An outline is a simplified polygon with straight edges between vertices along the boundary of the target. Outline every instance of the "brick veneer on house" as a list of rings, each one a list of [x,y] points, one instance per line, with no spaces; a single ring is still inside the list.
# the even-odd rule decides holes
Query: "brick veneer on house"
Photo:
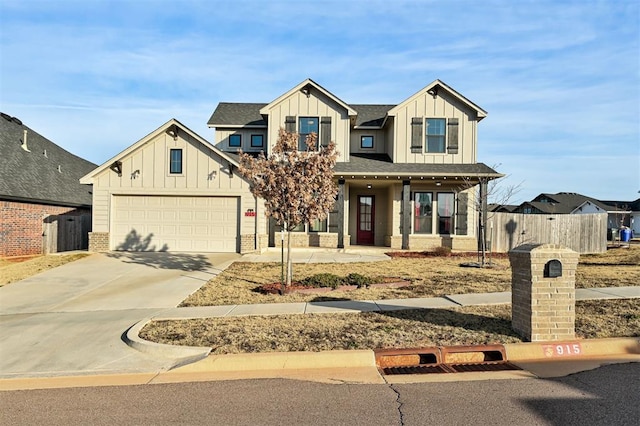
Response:
[[[32,203],[2,200],[0,206],[0,256],[5,257],[43,254],[43,221],[47,216],[64,214],[75,215],[90,213],[90,209]]]
[[[89,246],[88,250],[91,252],[104,252],[109,251],[109,232],[89,232]]]
[[[549,341],[571,339],[575,338],[575,274],[579,257],[578,253],[562,246],[550,244],[528,244],[517,247],[509,252],[509,257],[512,270],[512,328],[526,340],[533,341]],[[555,273],[545,273],[545,267],[550,262],[556,263]],[[560,276],[553,277],[557,274],[558,261],[561,267]]]

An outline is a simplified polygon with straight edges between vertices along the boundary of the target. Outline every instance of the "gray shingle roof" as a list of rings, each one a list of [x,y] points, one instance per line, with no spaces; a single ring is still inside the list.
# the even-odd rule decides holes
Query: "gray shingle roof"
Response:
[[[381,127],[388,111],[396,105],[386,105],[364,104],[358,104],[356,105],[350,105],[358,114],[356,120],[356,126],[364,126]]]
[[[360,174],[364,173],[389,174],[436,176],[446,176],[451,175],[472,177],[481,175],[483,176],[498,177],[503,176],[491,168],[482,163],[472,164],[435,164],[413,163],[393,163],[389,157],[385,155],[373,155],[351,154],[349,162],[341,162],[337,163],[334,170],[336,174]]]
[[[75,207],[80,206],[88,206],[92,204],[91,186],[80,184],[78,179],[98,166],[70,153],[50,141],[17,120],[13,120],[4,113],[0,119],[0,199],[6,199],[37,202]],[[27,147],[30,152],[25,151],[22,146],[24,135],[24,130],[27,130]]]
[[[529,204],[543,212],[548,213],[568,214],[572,212],[581,205],[588,201],[594,204],[605,211],[615,211],[620,209],[614,206],[593,198],[576,193],[564,192],[558,192],[560,193],[553,194],[543,193],[534,198]]]
[[[267,124],[259,111],[268,104],[262,103],[238,103],[220,102],[214,111],[208,122],[208,126],[223,126],[227,125],[234,126],[266,126]]]
[[[267,105],[263,103],[237,103],[221,102],[214,111],[208,122],[208,126],[268,126],[260,113],[260,109]],[[359,104],[349,106],[358,112],[355,126],[362,126],[381,127],[387,112],[396,105],[374,105]]]

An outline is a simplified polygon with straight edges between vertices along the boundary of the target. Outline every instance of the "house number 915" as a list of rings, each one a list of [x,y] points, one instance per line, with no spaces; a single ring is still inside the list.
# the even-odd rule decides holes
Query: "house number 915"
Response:
[[[570,356],[581,355],[582,351],[580,343],[561,343],[563,344],[544,345],[543,350],[546,357],[557,357]]]

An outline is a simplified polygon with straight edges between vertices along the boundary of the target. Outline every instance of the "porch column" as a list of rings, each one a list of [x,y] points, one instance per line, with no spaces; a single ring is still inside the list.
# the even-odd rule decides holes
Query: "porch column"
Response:
[[[480,203],[479,220],[480,235],[478,240],[479,250],[484,253],[487,247],[487,237],[486,233],[487,227],[488,205],[487,206],[488,190],[488,178],[481,178],[479,188],[479,198]]]
[[[410,197],[410,180],[403,180],[402,201],[402,214],[401,218],[402,230],[402,249],[409,249],[409,236],[411,224]]]
[[[337,212],[338,214],[338,239],[337,248],[341,249],[344,248],[344,188],[345,180],[341,178],[338,182]]]

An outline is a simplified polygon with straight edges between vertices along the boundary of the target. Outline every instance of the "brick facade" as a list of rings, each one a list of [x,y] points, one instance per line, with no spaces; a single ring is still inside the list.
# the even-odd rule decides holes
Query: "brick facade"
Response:
[[[512,328],[526,340],[533,341],[553,341],[575,338],[575,274],[579,257],[578,253],[558,245],[549,244],[541,245],[528,244],[517,247],[508,253],[512,270]],[[560,277],[548,272],[551,262],[561,266]]]
[[[89,252],[104,252],[109,251],[109,238],[110,236],[108,232],[89,232]]]
[[[43,254],[43,222],[46,217],[53,215],[78,215],[90,213],[90,209],[11,201],[0,200],[0,256],[4,257]]]

